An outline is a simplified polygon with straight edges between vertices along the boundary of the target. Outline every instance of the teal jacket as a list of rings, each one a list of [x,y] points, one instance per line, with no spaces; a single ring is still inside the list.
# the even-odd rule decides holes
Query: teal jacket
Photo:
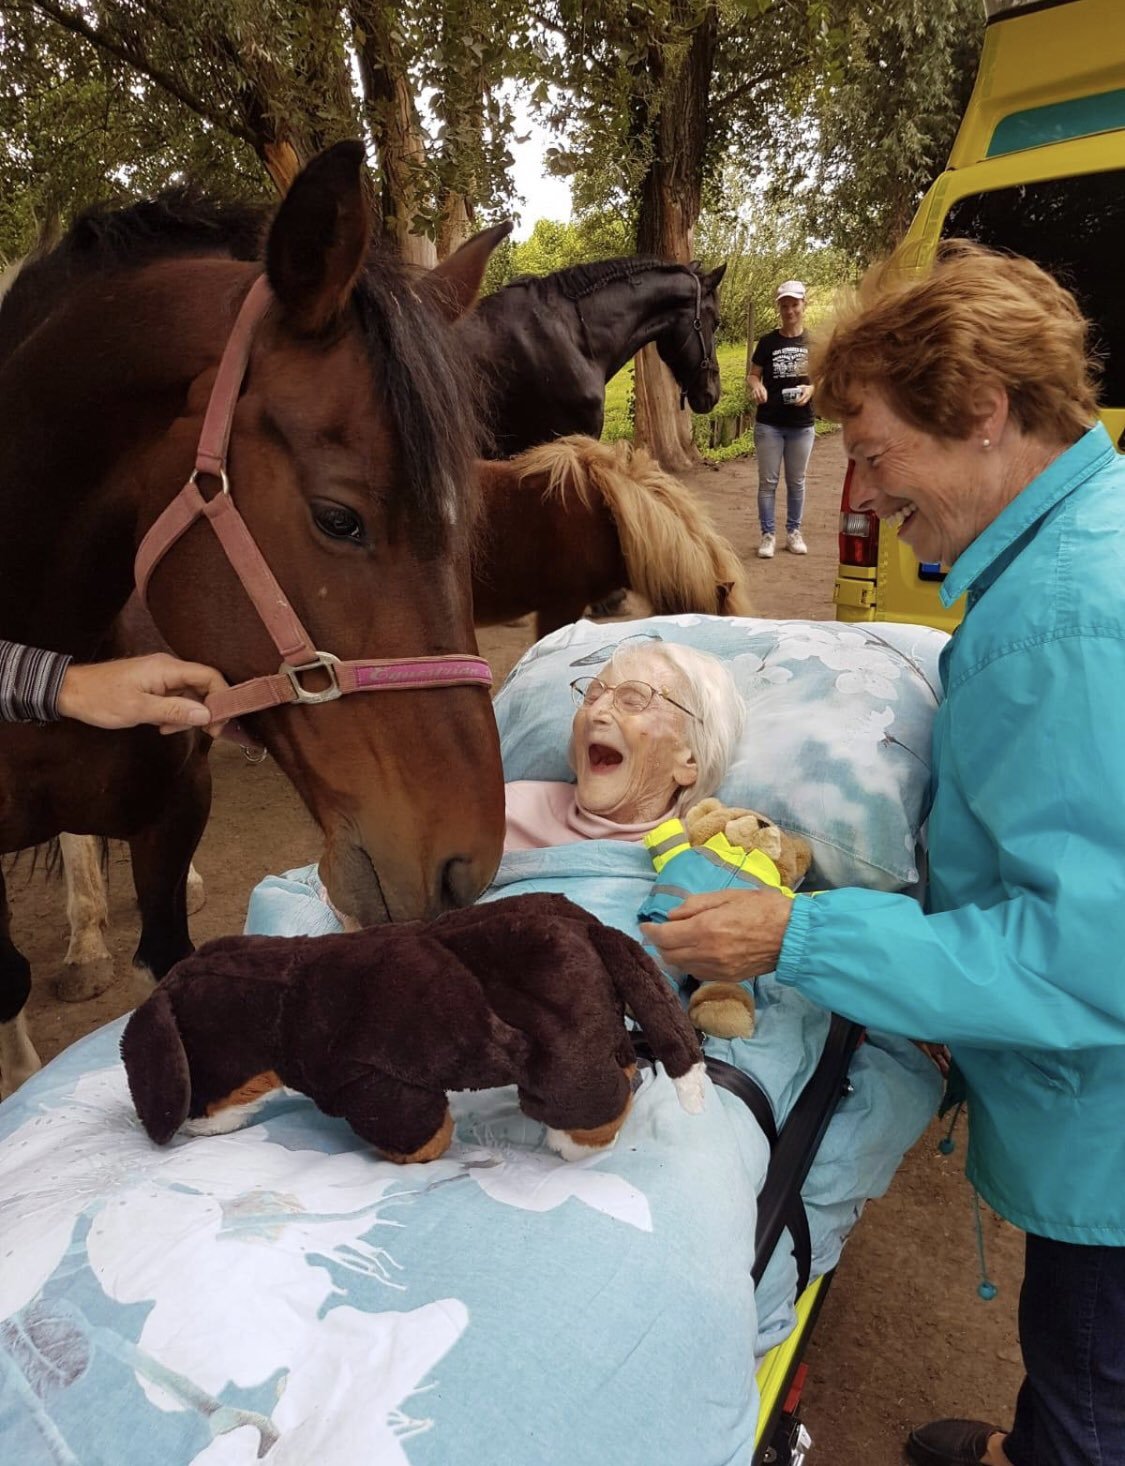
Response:
[[[968,1177],[995,1209],[1024,1230],[1073,1243],[1125,1245],[1125,466],[1099,424],[1038,476],[958,558],[941,589],[946,605],[967,591],[967,614],[941,659],[945,698],[934,723],[929,883],[925,910],[906,896],[847,889],[797,899],[776,974],[811,999],[873,1028],[948,1044],[967,1086],[970,1118]]]

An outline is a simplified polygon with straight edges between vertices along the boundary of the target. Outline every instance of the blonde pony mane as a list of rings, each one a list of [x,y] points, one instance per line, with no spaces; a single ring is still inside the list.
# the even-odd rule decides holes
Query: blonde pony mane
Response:
[[[655,615],[688,612],[747,616],[754,615],[741,562],[729,541],[717,532],[710,518],[690,490],[664,470],[648,452],[625,441],[610,443],[572,434],[532,449],[519,457],[521,480],[538,474],[546,477],[545,497],[574,495],[588,511],[599,497],[614,518],[631,588],[649,601]]]

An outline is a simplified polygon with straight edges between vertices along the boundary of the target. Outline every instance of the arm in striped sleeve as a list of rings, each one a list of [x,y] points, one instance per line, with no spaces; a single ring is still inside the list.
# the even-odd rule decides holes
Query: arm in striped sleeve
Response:
[[[72,659],[68,656],[0,640],[0,721],[53,721],[59,717],[57,704],[62,681]]]

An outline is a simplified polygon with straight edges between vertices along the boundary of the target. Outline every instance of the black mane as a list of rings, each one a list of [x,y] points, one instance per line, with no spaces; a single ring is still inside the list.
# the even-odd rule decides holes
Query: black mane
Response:
[[[117,208],[97,204],[79,214],[52,254],[67,255],[81,268],[135,267],[164,258],[183,257],[198,254],[229,254],[232,258],[249,261],[260,257],[264,228],[270,212],[265,204],[211,200],[192,184],[167,189],[155,197]]]
[[[680,270],[688,267],[674,262],[646,256],[629,256],[570,266],[542,277],[521,277],[509,283],[514,284],[530,284],[536,281],[551,282],[567,300],[581,299],[611,283],[656,270]]]
[[[473,460],[482,444],[479,373],[454,351],[443,353],[444,334],[416,291],[416,274],[375,246],[353,297],[370,355],[383,385],[399,444],[401,506],[436,550],[444,538],[446,519],[441,510],[457,486],[471,483]],[[27,259],[0,303],[0,362],[16,349],[72,284],[95,274],[134,270],[162,260],[216,256],[249,262],[262,259],[271,210],[264,204],[210,200],[195,186],[180,186],[124,207],[97,205],[81,212],[58,242],[42,241]]]
[[[161,192],[157,196],[120,207],[100,202],[78,213],[67,231],[57,240],[45,234],[25,260],[0,303],[0,359],[7,356],[31,333],[57,300],[74,282],[97,274],[140,268],[164,259],[216,256],[248,261],[258,259],[268,212],[264,205],[207,199],[196,185],[180,185]]]

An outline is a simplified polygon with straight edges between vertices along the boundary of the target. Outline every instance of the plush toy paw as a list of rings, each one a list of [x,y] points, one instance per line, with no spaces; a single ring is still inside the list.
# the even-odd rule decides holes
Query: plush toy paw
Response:
[[[749,1038],[753,1034],[755,1026],[755,1001],[747,988],[737,983],[709,982],[701,985],[690,997],[688,1011],[690,1020],[696,1029],[711,1036],[722,1038]]]

